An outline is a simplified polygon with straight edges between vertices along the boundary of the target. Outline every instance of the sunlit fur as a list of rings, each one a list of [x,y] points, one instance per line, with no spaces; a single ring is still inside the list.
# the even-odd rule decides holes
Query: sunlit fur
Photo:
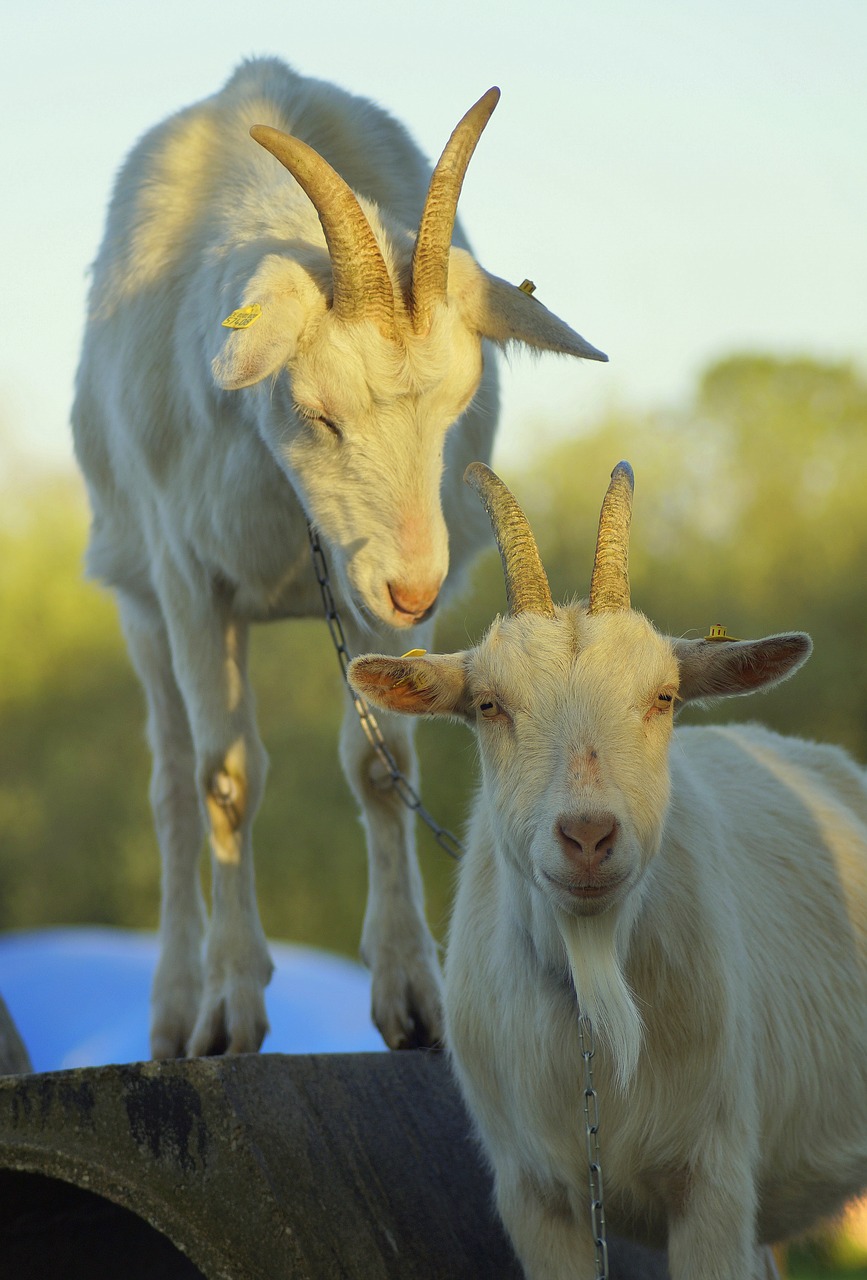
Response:
[[[76,450],[94,509],[88,571],[116,589],[131,655],[146,688],[154,771],[151,793],[163,859],[162,951],[153,996],[152,1048],[156,1055],[257,1049],[267,1026],[262,991],[271,970],[254,898],[250,835],[266,769],[245,668],[249,622],[322,613],[307,543],[308,516],[323,537],[350,647],[405,647],[429,643],[428,604],[448,596],[487,532],[484,517],[460,480],[469,460],[489,457],[498,408],[497,380],[488,338],[588,356],[594,350],[540,304],[476,265],[459,224],[455,227],[446,300],[435,304],[428,331],[416,334],[407,314],[412,250],[431,169],[404,129],[374,105],[267,59],[244,63],[219,93],[175,115],[139,141],[119,175],[93,277],[73,417]],[[373,972],[373,1015],[390,1045],[436,1040],[441,1032],[439,971],[424,915],[411,821],[382,777],[350,711],[341,738],[341,760],[362,811],[368,838],[371,891],[361,948]],[[290,174],[248,135],[255,123],[297,135],[325,157],[356,193],[389,271],[395,293],[395,332],[387,339],[372,320],[342,321],[332,309],[332,266],[317,211]],[[202,966],[203,907],[196,860],[205,833],[214,854],[213,914]],[[415,771],[411,731],[383,720],[393,753],[409,776]],[[231,312],[256,305],[262,313],[248,329],[221,327]]]
[[[392,661],[362,657],[350,669],[355,688],[392,709],[455,716],[476,729],[482,773],[460,873],[446,959],[447,1041],[457,1076],[495,1176],[497,1204],[530,1280],[588,1280],[596,1274],[590,1226],[579,1007],[592,1016],[608,1231],[668,1248],[671,1280],[764,1280],[770,1257],[763,1245],[801,1232],[863,1188],[867,1175],[867,775],[838,748],[779,736],[758,726],[672,728],[673,702],[768,686],[794,672],[810,652],[808,637],[796,634],[730,646],[669,640],[633,611],[590,616],[573,605],[550,619],[526,614],[497,621],[479,646],[462,654]],[[559,814],[604,812],[617,816],[619,839],[596,872],[612,889],[585,902],[561,888],[575,873],[554,832]]]

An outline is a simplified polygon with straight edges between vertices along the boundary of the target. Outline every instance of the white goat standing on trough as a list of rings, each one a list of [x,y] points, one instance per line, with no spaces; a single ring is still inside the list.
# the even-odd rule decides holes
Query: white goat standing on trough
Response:
[[[76,449],[94,509],[88,571],[115,588],[130,653],[146,690],[154,763],[151,796],[163,862],[161,957],[154,981],[151,1042],[154,1056],[256,1050],[267,1029],[263,992],[272,969],[256,906],[250,835],[267,768],[246,675],[249,622],[322,613],[308,548],[308,518],[326,543],[350,647],[402,630],[401,645],[427,643],[431,610],[484,540],[484,523],[460,482],[466,463],[489,452],[497,414],[496,377],[483,340],[510,341],[595,359],[606,358],[519,288],[486,274],[474,261],[454,218],[468,161],[500,94],[490,89],[457,126],[433,175],[403,128],[372,104],[267,59],[244,63],[220,93],[178,114],[142,138],[120,173],[95,269],[73,418]],[[361,945],[373,978],[373,1015],[389,1046],[423,1043],[441,1036],[439,970],[424,915],[411,818],[362,735],[349,702],[340,744],[343,767],[363,811],[369,846],[370,892]],[[205,915],[197,863],[206,828],[213,855],[213,909],[202,962]],[[397,722],[383,726],[396,763],[411,777],[415,769],[411,735]]]
[[[503,559],[509,609],[474,650],[445,656],[358,658],[349,679],[362,696],[392,711],[452,716],[475,728],[483,780],[471,819],[446,957],[446,1033],[460,1085],[494,1170],[498,1206],[528,1277],[538,1280],[594,1277],[578,1007],[593,1020],[606,1221],[616,1233],[668,1248],[671,1280],[739,1280],[773,1274],[767,1244],[801,1232],[860,1190],[867,1176],[867,776],[841,749],[779,736],[758,726],[684,728],[672,733],[676,703],[753,692],[791,675],[811,653],[810,637],[796,633],[740,643],[669,639],[630,607],[626,555],[633,479],[626,463],[616,468],[602,511],[589,602],[555,608],[529,527],[507,488],[479,463],[467,475],[489,512]]]

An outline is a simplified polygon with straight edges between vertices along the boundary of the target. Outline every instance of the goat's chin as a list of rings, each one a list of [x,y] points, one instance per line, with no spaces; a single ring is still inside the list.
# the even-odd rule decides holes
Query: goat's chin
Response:
[[[389,627],[396,630],[407,630],[420,625],[427,620],[427,614],[417,616],[393,609],[387,611],[388,616],[384,619]]]
[[[379,633],[386,631],[407,631],[420,625],[424,620],[389,608],[375,606],[366,601],[363,606],[363,614],[361,620],[366,629],[372,632]]]
[[[352,611],[358,623],[370,631],[377,632],[383,629],[398,631],[406,631],[418,626],[427,620],[429,613],[420,616],[395,608],[387,589],[369,589],[364,585],[351,583],[344,592],[351,602]]]
[[[619,899],[616,886],[605,890],[597,890],[592,893],[584,893],[578,894],[555,885],[552,892],[550,885],[548,889],[559,912],[575,917],[586,918],[599,916],[609,911]]]
[[[339,574],[339,608],[347,611],[359,628],[374,635],[396,631],[407,630],[419,624],[419,619],[395,609],[387,591],[369,587],[366,583],[353,581],[347,574]]]

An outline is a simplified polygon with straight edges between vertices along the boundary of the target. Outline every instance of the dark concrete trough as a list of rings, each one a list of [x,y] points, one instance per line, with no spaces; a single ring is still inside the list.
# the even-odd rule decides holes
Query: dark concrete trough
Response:
[[[520,1280],[521,1273],[490,1205],[490,1181],[469,1135],[467,1119],[441,1054],[413,1053],[308,1056],[256,1055],[96,1068],[0,1078],[0,1276],[16,1280],[188,1280],[369,1280]],[[665,1280],[663,1258],[615,1241],[611,1247],[611,1280]]]

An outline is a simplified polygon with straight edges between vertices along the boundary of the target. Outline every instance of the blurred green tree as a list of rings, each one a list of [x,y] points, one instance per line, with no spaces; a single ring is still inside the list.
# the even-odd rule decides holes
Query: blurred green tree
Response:
[[[867,470],[867,383],[851,366],[744,355],[715,364],[702,377],[692,406],[678,413],[612,413],[593,430],[545,450],[517,475],[505,474],[533,522],[556,599],[587,593],[598,510],[611,468],[623,456],[636,468],[636,494],[631,552],[632,602],[672,635],[700,635],[717,622],[743,637],[802,627],[813,634],[817,650],[803,674],[765,697],[719,704],[703,718],[760,717],[781,730],[842,742],[863,758],[867,755],[867,672],[861,659],[867,599],[862,567],[867,549],[867,508],[860,489]],[[0,928],[88,921],[152,928],[157,918],[159,864],[147,802],[148,754],[143,738],[144,702],[127,660],[111,597],[80,577],[88,516],[80,485],[74,477],[35,477],[12,457],[0,490]],[[272,770],[256,830],[258,895],[268,934],[356,954],[366,893],[363,835],[337,764],[336,741],[342,706],[339,669],[323,622],[258,627],[252,645],[253,679]],[[476,774],[472,736],[452,726],[424,722],[419,728],[424,799],[441,822],[459,832]],[[458,650],[477,638],[505,602],[498,560],[493,550],[482,557],[471,588],[440,622],[437,647]],[[419,838],[432,926],[443,936],[454,868],[423,828]]]
[[[742,355],[716,364],[701,378],[694,404],[684,413],[612,418],[591,435],[561,445],[542,459],[521,484],[556,595],[588,589],[599,501],[610,468],[623,456],[636,468],[636,490],[630,558],[633,603],[670,634],[696,636],[720,622],[735,636],[755,636],[791,629],[808,629],[816,642],[816,653],[796,681],[764,697],[716,704],[712,718],[763,718],[785,731],[841,742],[863,757],[867,752],[867,673],[860,658],[867,612],[867,589],[861,567],[867,559],[867,511],[862,481],[867,472],[867,384],[850,366]]]

